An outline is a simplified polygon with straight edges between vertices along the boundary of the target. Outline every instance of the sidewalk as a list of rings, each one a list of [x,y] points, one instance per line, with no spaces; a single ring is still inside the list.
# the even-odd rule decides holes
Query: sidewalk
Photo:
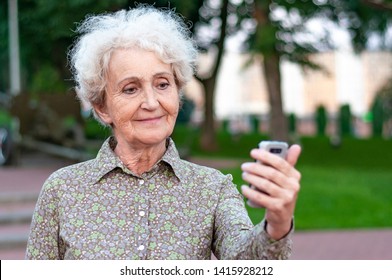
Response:
[[[43,183],[54,170],[71,163],[66,161],[44,156],[34,156],[24,160],[21,167],[15,168],[0,168],[0,259],[24,259],[25,243],[29,229],[29,223],[36,199]],[[292,259],[331,259],[335,260],[344,259],[360,260],[383,259],[392,259],[392,229],[385,229],[330,231],[303,231],[295,232],[293,238],[294,243]],[[236,165],[236,162],[228,161],[208,161],[200,159],[194,159],[198,163],[214,167],[225,165]],[[7,220],[11,219],[11,224]]]

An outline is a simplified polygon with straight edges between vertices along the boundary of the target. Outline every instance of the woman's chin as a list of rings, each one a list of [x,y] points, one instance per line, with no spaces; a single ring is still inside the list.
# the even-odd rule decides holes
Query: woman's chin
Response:
[[[158,134],[152,134],[139,139],[138,138],[138,142],[143,145],[148,146],[155,146],[164,143],[169,135],[165,134],[160,135]]]

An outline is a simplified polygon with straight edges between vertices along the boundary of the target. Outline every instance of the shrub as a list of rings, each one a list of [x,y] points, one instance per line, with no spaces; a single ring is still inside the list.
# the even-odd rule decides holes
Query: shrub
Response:
[[[381,98],[377,97],[376,97],[374,101],[371,109],[372,115],[372,128],[373,136],[382,136],[383,132],[384,114],[383,106]]]
[[[290,113],[288,117],[289,131],[290,134],[295,134],[296,132],[296,125],[297,119],[295,113]]]
[[[322,136],[324,136],[326,133],[327,119],[327,114],[326,110],[324,106],[321,105],[317,107],[316,114],[317,133],[317,135]]]
[[[339,120],[340,135],[343,137],[346,136],[350,136],[352,133],[352,125],[351,120],[352,116],[350,106],[351,105],[345,104],[340,107]]]

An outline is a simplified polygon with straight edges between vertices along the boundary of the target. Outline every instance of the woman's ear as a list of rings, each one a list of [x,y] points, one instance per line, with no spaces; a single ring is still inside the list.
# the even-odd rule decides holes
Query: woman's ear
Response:
[[[102,120],[105,124],[110,125],[112,124],[112,120],[110,115],[107,109],[105,102],[101,102],[103,103],[93,105],[93,109],[98,117]]]

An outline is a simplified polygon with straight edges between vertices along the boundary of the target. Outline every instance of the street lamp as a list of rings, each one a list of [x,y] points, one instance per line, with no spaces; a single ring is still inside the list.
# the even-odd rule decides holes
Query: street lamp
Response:
[[[12,95],[16,95],[20,93],[21,89],[20,65],[19,46],[19,41],[18,18],[18,4],[17,0],[8,0],[9,22],[9,44],[10,66],[10,92]]]

